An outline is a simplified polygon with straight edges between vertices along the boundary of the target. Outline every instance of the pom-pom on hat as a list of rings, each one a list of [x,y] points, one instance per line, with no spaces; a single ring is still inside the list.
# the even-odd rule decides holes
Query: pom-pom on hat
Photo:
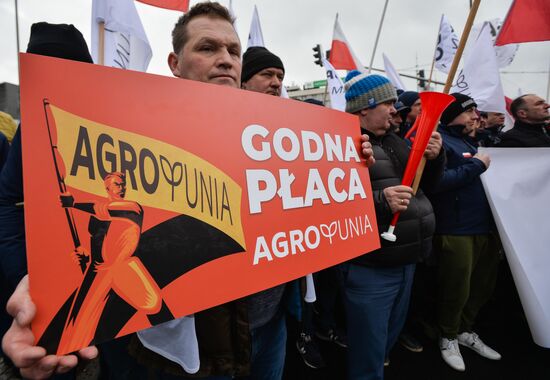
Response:
[[[346,113],[355,113],[366,108],[374,108],[378,105],[387,101],[396,100],[397,96],[395,88],[387,78],[380,75],[363,73],[355,70],[348,73],[345,80]]]

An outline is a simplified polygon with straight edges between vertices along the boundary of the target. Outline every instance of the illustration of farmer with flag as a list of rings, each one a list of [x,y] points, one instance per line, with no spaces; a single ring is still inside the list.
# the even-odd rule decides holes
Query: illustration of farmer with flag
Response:
[[[156,210],[146,203],[126,199],[126,174],[121,171],[108,171],[103,177],[103,185],[98,188],[106,191],[106,197],[77,182],[72,183],[70,187],[91,195],[79,195],[76,201],[67,185],[65,160],[74,160],[62,137],[70,129],[65,121],[57,120],[53,105],[44,98],[44,108],[50,148],[56,175],[61,206],[66,216],[75,256],[82,272],[81,281],[59,309],[37,342],[49,352],[71,352],[83,347],[117,337],[131,318],[138,313],[145,315],[152,326],[174,319],[174,315],[163,298],[161,289],[192,269],[220,257],[243,251],[243,247],[222,231],[201,220],[177,211],[169,218],[146,228],[144,226],[144,208],[154,217]],[[82,232],[84,228],[79,213],[90,214],[87,223],[88,239],[84,239]],[[214,248],[207,249],[197,242],[217,243]],[[78,126],[89,124],[85,119],[79,119]],[[180,231],[189,231],[189,235],[182,236]]]
[[[143,209],[137,202],[125,200],[126,188],[125,174],[116,171],[105,176],[104,183],[108,196],[106,200],[101,202],[75,203],[71,193],[65,193],[60,196],[62,207],[76,209],[90,214],[88,229],[91,240],[91,254],[81,250],[77,254],[81,261],[83,256],[92,257],[81,286],[73,303],[65,331],[70,331],[74,329],[74,333],[62,337],[60,348],[70,350],[87,344],[92,340],[94,331],[106,302],[108,292],[112,289],[125,301],[136,309],[145,312],[153,324],[173,319],[172,315],[160,295],[160,289],[140,260],[132,256],[139,244],[143,219]]]

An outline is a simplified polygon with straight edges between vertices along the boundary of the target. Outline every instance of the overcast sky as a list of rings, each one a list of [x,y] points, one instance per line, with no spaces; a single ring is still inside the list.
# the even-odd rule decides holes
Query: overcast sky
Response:
[[[286,67],[285,85],[298,84],[324,78],[323,70],[313,63],[312,47],[320,42],[324,50],[330,49],[335,15],[338,11],[341,25],[347,38],[361,61],[367,66],[370,61],[374,42],[385,0],[232,0],[237,20],[237,30],[245,47],[254,5],[258,7],[266,47],[281,57]],[[387,12],[375,58],[373,67],[383,68],[382,53],[386,54],[399,72],[413,74],[417,66],[429,71],[441,15],[445,14],[457,32],[461,33],[467,18],[469,9],[469,0],[389,0]],[[513,99],[519,93],[534,93],[546,97],[549,79],[548,72],[550,65],[550,42],[521,44],[513,63],[500,71],[505,94]],[[20,51],[25,51],[28,40],[31,24],[40,21],[55,23],[72,23],[81,31],[89,44],[91,29],[91,0],[19,0]],[[179,15],[176,11],[160,9],[136,2],[136,6],[153,50],[153,56],[147,72],[171,76],[165,59],[171,49],[170,32]],[[17,73],[15,11],[15,0],[0,0],[0,82],[18,83]],[[504,19],[512,0],[482,0],[475,23],[495,18]],[[417,88],[414,80],[405,80],[405,85],[411,89]],[[446,74],[435,72],[435,80],[445,81]],[[221,0],[221,4],[228,5],[229,0]],[[198,1],[191,0],[191,5]]]

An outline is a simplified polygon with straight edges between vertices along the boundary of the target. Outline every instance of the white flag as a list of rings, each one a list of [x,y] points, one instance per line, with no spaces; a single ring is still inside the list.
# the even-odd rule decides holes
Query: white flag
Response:
[[[548,278],[548,268],[550,268],[550,256],[547,251],[550,243],[548,208],[540,206],[547,204],[550,197],[550,148],[480,148],[480,152],[488,153],[491,158],[490,168],[480,176],[487,195],[513,277],[524,309],[534,342],[543,347],[550,348],[550,282]]]
[[[258,12],[256,5],[255,4],[251,23],[250,32],[249,32],[247,48],[251,47],[256,46],[264,47],[265,46]]]
[[[441,19],[437,45],[434,57],[435,63],[435,67],[442,72],[448,73],[452,64],[459,43],[459,39],[446,17],[442,15]]]
[[[520,45],[511,43],[506,45],[500,46],[495,46],[495,50],[498,64],[499,68],[503,68],[511,64]],[[485,22],[488,24],[492,39],[493,45],[503,23],[501,19],[496,18]],[[465,49],[465,53],[468,54],[473,45],[473,41],[475,41],[485,23],[481,23],[473,26]]]
[[[254,46],[261,47],[265,47],[258,11],[256,5],[255,5],[249,34],[248,38],[248,42],[247,49]],[[285,87],[282,83],[281,85],[281,97],[288,99],[289,96]]]
[[[500,79],[500,76],[496,56],[489,27],[486,23],[472,47],[470,53],[465,59],[464,67],[459,74],[450,92],[460,92],[473,98],[476,102],[480,111],[506,113],[505,99]]]
[[[405,91],[406,91],[404,84],[403,84],[399,75],[392,64],[388,57],[384,54],[383,55],[384,65],[384,69],[387,77],[391,82],[395,88]]]
[[[152,51],[138,14],[133,0],[93,0],[92,5],[92,57],[95,63],[99,63],[99,23],[104,22],[104,59],[103,64],[107,66],[140,71],[146,71],[152,56]]]
[[[321,60],[326,71],[327,79],[327,91],[330,97],[331,108],[337,110],[345,112],[346,103],[344,85],[333,66],[324,58]]]

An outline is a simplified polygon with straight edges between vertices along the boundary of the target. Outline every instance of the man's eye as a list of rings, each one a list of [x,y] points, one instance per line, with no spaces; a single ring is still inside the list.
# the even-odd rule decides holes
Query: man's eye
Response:
[[[214,50],[213,46],[209,45],[204,45],[206,46],[203,46],[199,49],[202,51],[212,51]]]

